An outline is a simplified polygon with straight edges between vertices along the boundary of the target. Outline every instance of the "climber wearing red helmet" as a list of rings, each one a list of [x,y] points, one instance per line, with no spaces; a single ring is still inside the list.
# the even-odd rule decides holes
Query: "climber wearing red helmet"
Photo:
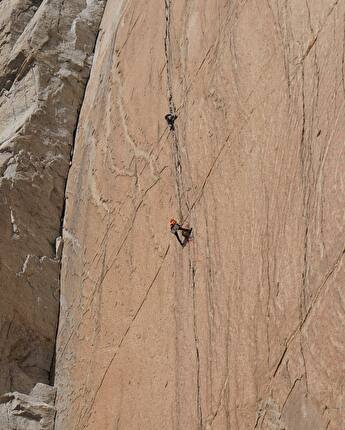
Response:
[[[190,238],[192,230],[192,228],[190,229],[183,228],[182,226],[177,223],[175,219],[171,219],[170,222],[170,227],[171,233],[175,235],[178,241],[183,248],[187,243]],[[182,235],[184,238],[184,240],[182,241],[179,236],[178,231],[181,231]]]

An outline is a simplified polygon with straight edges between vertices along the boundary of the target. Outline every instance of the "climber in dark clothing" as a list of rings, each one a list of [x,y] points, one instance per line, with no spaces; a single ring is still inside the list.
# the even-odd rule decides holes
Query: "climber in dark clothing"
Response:
[[[188,242],[190,238],[192,232],[192,228],[189,229],[181,227],[174,219],[171,219],[170,221],[170,225],[171,233],[175,235],[178,241],[183,248]],[[179,236],[177,231],[181,231],[182,235],[184,238],[184,240],[182,241]]]
[[[175,130],[174,123],[177,118],[177,115],[169,113],[166,116],[165,114],[165,118],[167,122],[170,129],[171,130]]]

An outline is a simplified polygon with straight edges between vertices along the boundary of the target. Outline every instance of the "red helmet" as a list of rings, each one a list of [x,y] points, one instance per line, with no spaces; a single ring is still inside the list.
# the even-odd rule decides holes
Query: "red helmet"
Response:
[[[178,223],[177,222],[175,219],[170,219],[170,225],[174,225]]]

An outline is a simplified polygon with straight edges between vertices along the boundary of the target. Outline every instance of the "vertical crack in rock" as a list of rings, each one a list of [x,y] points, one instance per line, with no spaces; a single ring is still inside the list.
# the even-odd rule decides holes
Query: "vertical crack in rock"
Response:
[[[344,96],[345,98],[345,81],[344,77],[345,69],[345,15],[344,13],[343,20],[343,31],[342,50],[342,64],[341,68],[342,80],[342,87]]]
[[[166,23],[164,43],[166,61],[167,75],[167,83],[168,101],[170,113],[175,114],[175,109],[172,92],[172,88],[171,65],[172,60],[171,45],[170,33],[171,11],[171,0],[165,0],[165,17]]]
[[[301,156],[303,200],[303,216],[305,225],[304,240],[304,253],[303,260],[304,262],[302,276],[302,283],[300,297],[300,326],[306,313],[309,302],[307,304],[307,295],[309,292],[309,259],[308,257],[310,244],[309,243],[310,211],[310,200],[311,198],[310,183],[313,179],[310,174],[311,170],[311,147],[306,136],[306,125],[305,84],[305,67],[302,63],[301,77],[302,95],[302,124],[300,150]],[[300,352],[302,357],[304,369],[306,387],[308,393],[308,383],[307,370],[303,346],[302,332],[299,333],[299,340]]]
[[[306,126],[306,117],[305,94],[305,76],[304,65],[302,65],[301,77],[302,93],[302,126],[300,148],[301,168],[301,172],[303,195],[303,215],[305,224],[304,241],[304,250],[303,259],[304,263],[302,275],[302,283],[300,305],[300,318],[302,319],[307,307],[306,296],[308,288],[309,265],[308,264],[309,239],[310,209],[310,194],[309,183],[310,177],[311,149],[306,140],[305,130]]]
[[[182,172],[182,164],[180,146],[177,132],[178,128],[175,126],[170,130],[173,140],[173,145],[172,149],[175,169],[176,191],[178,203],[179,219],[184,222],[191,209],[186,196]],[[164,46],[166,62],[167,78],[167,90],[169,111],[172,115],[176,115],[176,111],[173,94],[172,71],[173,64],[172,57],[171,34],[171,12],[172,0],[165,0],[165,18],[166,22],[164,42]],[[192,283],[192,288],[193,326],[196,362],[196,371],[197,413],[198,420],[200,429],[203,429],[203,420],[201,400],[200,373],[200,359],[199,342],[197,332],[196,299],[195,294],[195,269],[190,258],[189,260]],[[186,216],[183,216],[183,203],[187,210]]]
[[[201,373],[200,366],[199,338],[198,337],[197,326],[196,303],[196,293],[195,272],[195,268],[190,260],[191,284],[192,284],[193,306],[193,324],[194,340],[196,360],[196,373],[197,395],[197,414],[199,425],[199,429],[202,430],[203,428],[203,418],[201,400],[201,390],[200,377]]]
[[[171,71],[172,63],[171,37],[170,33],[171,11],[171,0],[165,0],[165,12],[166,26],[164,42],[165,54],[166,59],[167,81],[167,91],[168,99],[169,111],[172,115],[176,114],[172,90],[172,69]],[[177,135],[174,127],[171,131],[173,139],[173,153],[175,170],[176,184],[176,189],[178,201],[179,213],[179,218],[182,219],[182,190],[181,177],[182,167]]]
[[[165,18],[166,22],[164,42],[164,47],[166,60],[167,80],[167,90],[169,111],[172,115],[176,115],[176,110],[173,95],[172,72],[173,61],[172,57],[171,36],[171,10],[172,0],[165,0]],[[175,169],[176,187],[176,191],[178,203],[179,214],[179,219],[183,221],[183,203],[182,199],[184,198],[184,203],[189,211],[189,207],[184,190],[182,171],[182,167],[181,154],[178,136],[177,133],[177,125],[170,131],[172,135],[173,139],[172,151],[173,155]]]
[[[266,242],[265,246],[266,270],[266,274],[268,290],[267,294],[266,311],[266,339],[268,352],[267,355],[267,365],[270,369],[270,354],[271,356],[270,347],[271,342],[270,337],[270,325],[271,307],[270,309],[271,304],[272,284],[271,280],[270,257],[271,253],[270,244],[270,228],[269,223],[270,211],[269,196],[266,187],[265,188],[266,214],[266,223],[265,242]]]
[[[69,167],[65,183],[64,190],[64,197],[61,217],[60,220],[60,234],[61,242],[63,236],[65,216],[66,210],[66,194],[68,178],[70,170],[72,165],[76,139],[77,134],[79,125],[80,115],[82,109],[84,104],[85,97],[90,79],[92,64],[90,64],[90,68],[89,73],[87,77],[80,105],[77,111],[77,116],[75,126],[73,132],[72,145],[71,143],[70,156]],[[61,300],[59,300],[58,316],[56,329],[54,354],[52,360],[52,362],[49,374],[49,380],[52,386],[54,385],[55,379],[55,373],[56,357],[57,351],[56,349],[58,332],[60,319],[61,305]],[[94,43],[91,54],[90,53],[91,58],[94,58],[96,48],[100,30],[98,28],[95,37]],[[61,13],[65,0],[63,0],[60,8],[59,15],[59,21],[60,19]],[[61,265],[60,263],[59,280],[59,286],[61,282]],[[62,253],[62,248],[58,253],[56,254]],[[63,248],[63,241],[61,245]]]

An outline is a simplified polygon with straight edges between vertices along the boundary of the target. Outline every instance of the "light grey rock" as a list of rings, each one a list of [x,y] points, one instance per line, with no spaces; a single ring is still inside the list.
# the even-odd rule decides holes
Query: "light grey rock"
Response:
[[[59,259],[61,258],[63,247],[63,238],[60,236],[56,238],[55,245],[55,250],[56,258]]]
[[[56,394],[56,388],[47,384],[37,383],[30,393],[31,397],[37,400],[38,401],[46,403],[52,406],[54,405]]]
[[[0,211],[0,280],[2,299],[0,305],[0,394],[9,391],[29,392],[36,382],[48,382],[53,373],[51,369],[58,315],[59,248],[55,249],[55,240],[61,233],[61,219],[63,210],[65,184],[70,164],[74,133],[92,61],[95,41],[105,1],[65,0],[2,0],[0,4]]]
[[[53,430],[54,426],[54,420],[56,411],[54,406],[55,394],[55,388],[43,384],[37,384],[29,395],[14,392],[5,394],[0,397],[0,426],[1,430]]]

